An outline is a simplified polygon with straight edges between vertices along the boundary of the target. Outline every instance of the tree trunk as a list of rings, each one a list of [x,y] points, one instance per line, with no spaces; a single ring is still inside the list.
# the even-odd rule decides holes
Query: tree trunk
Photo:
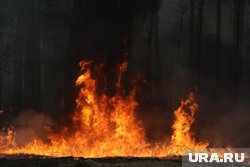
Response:
[[[40,61],[39,52],[40,44],[39,39],[40,41],[39,35],[40,37],[39,28],[39,5],[38,0],[26,0],[18,2],[17,17],[17,28],[16,51],[16,55],[14,65],[14,88],[13,92],[14,109],[18,111],[24,108],[38,108],[39,99],[40,83]]]
[[[3,76],[3,33],[1,30],[0,35],[0,110],[3,106],[2,105],[2,99],[3,101],[2,96],[3,98],[2,94],[2,90]]]
[[[221,12],[222,4],[222,0],[217,0],[217,17],[216,34],[216,53],[217,51],[216,57],[217,55],[216,60],[216,86],[218,90],[219,88],[219,82],[221,73],[220,70],[221,54]]]
[[[34,57],[35,61],[34,63],[35,65],[35,107],[36,109],[40,109],[41,107],[41,69],[40,71],[41,67],[40,50],[40,11],[40,5],[39,0],[34,0],[34,18],[33,16],[34,23],[33,28],[34,32],[33,36],[34,48],[33,50],[35,58]]]
[[[25,48],[26,54],[24,58],[24,86],[23,84],[24,90],[23,94],[24,106],[26,108],[38,108],[39,99],[40,83],[40,61],[39,54],[40,42],[39,21],[39,1],[37,0],[28,0],[26,6],[27,13],[26,18],[26,24],[25,37],[26,41],[25,44]]]
[[[181,46],[182,36],[183,29],[184,23],[184,18],[185,10],[183,6],[183,4],[178,5],[180,6],[180,13],[181,11],[180,18],[180,23],[177,42],[176,52],[175,65],[179,66],[177,65],[179,65],[180,53]],[[183,3],[182,1],[181,3]]]
[[[235,6],[234,13],[234,54],[233,61],[232,63],[234,64],[233,73],[233,95],[236,99],[237,98],[240,84],[241,82],[240,74],[241,66],[241,47],[243,27],[244,13],[245,4],[245,0],[240,0],[242,1],[236,0],[234,0],[234,8]]]
[[[154,11],[153,15],[154,23],[154,41],[153,46],[154,44],[154,49],[155,65],[154,63],[155,68],[154,68],[156,79],[157,84],[160,84],[161,82],[162,77],[161,70],[161,62],[159,40],[159,28],[158,15],[157,11]]]
[[[195,61],[194,59],[195,64],[194,67],[195,65],[195,70],[197,75],[196,78],[196,86],[199,86],[200,74],[201,71],[200,66],[202,54],[202,38],[203,22],[203,14],[204,0],[200,0],[198,1],[198,5],[197,22],[197,33],[196,46]]]
[[[153,19],[152,26],[153,31],[151,35],[152,35],[152,42],[150,47],[152,48],[151,60],[152,60],[151,64],[152,76],[152,91],[153,105],[155,106],[159,106],[159,104],[163,104],[161,102],[162,81],[161,62],[159,40],[159,26],[158,17],[158,13],[156,10],[152,9],[153,10],[152,19]]]
[[[190,28],[190,65],[192,70],[195,70],[193,69],[194,61],[193,63],[194,57],[194,40],[195,36],[194,38],[195,32],[194,34],[195,30],[195,0],[190,0],[190,25],[189,24]]]
[[[75,106],[75,100],[74,100],[77,94],[76,90],[75,89],[74,82],[76,78],[79,71],[78,62],[80,61],[78,57],[79,56],[78,49],[79,51],[80,37],[79,32],[83,26],[80,24],[83,24],[83,19],[85,18],[81,18],[81,13],[82,7],[81,2],[82,4],[84,0],[74,0],[73,13],[73,21],[72,25],[70,46],[71,48],[69,54],[66,58],[65,65],[65,70],[66,76],[65,74],[64,87],[65,91],[63,94],[64,105],[63,109],[68,112],[73,110]]]
[[[180,93],[176,86],[178,83],[177,77],[178,79],[177,68],[179,67],[180,53],[182,42],[183,35],[181,34],[183,33],[184,21],[185,10],[183,6],[184,1],[181,1],[179,5],[180,6],[179,8],[181,13],[180,14],[180,22],[177,39],[176,53],[175,60],[173,76],[173,80],[172,97],[172,108],[174,108],[176,107],[176,103]]]
[[[25,54],[25,45],[24,47],[25,41],[25,30],[26,28],[24,22],[25,24],[25,16],[27,12],[25,8],[25,5],[26,1],[18,1],[17,4],[17,11],[16,16],[17,16],[16,35],[16,50],[14,62],[14,73],[13,78],[14,76],[13,93],[13,107],[16,112],[17,113],[22,107],[23,101],[22,97],[23,92],[23,88],[22,84],[23,80],[23,58]]]

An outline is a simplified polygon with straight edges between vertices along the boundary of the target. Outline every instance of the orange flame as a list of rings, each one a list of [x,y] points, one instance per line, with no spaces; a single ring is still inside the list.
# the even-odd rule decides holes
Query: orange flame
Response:
[[[171,142],[164,141],[160,143],[150,143],[146,138],[142,122],[137,120],[135,111],[138,105],[135,98],[136,92],[136,88],[132,89],[128,95],[124,97],[120,94],[122,75],[127,69],[127,62],[122,63],[118,69],[118,80],[116,86],[117,92],[112,98],[104,94],[97,93],[96,86],[96,80],[92,78],[92,73],[89,67],[93,62],[82,61],[80,63],[82,74],[76,79],[76,86],[79,87],[79,93],[76,102],[76,109],[72,118],[73,126],[73,130],[66,127],[59,133],[53,133],[50,129],[48,137],[49,141],[46,142],[39,138],[33,139],[25,145],[18,145],[16,141],[17,136],[13,128],[9,128],[6,133],[0,132],[0,153],[7,154],[31,154],[51,156],[97,157],[118,156],[153,157],[165,157],[177,155],[182,155],[182,148],[204,148],[208,146],[208,143],[197,143],[192,137],[190,133],[190,129],[195,120],[195,112],[198,106],[194,99],[194,95],[190,94],[187,100],[181,102],[180,106],[174,113],[173,133]]]
[[[182,150],[186,148],[206,148],[208,145],[208,143],[196,143],[195,139],[193,139],[190,132],[192,124],[194,123],[195,119],[195,113],[198,108],[198,104],[195,102],[194,95],[193,93],[190,93],[187,100],[181,101],[181,105],[180,106],[174,113],[175,119],[174,123],[172,127],[174,131],[173,130],[172,141],[172,145],[175,145],[178,149],[176,153],[178,155],[179,155],[182,153],[178,150]]]

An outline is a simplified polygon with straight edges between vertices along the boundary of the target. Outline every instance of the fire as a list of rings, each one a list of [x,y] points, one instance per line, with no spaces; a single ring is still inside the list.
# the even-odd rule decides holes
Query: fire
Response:
[[[188,97],[188,99],[181,101],[181,105],[180,106],[174,113],[175,119],[174,123],[172,127],[174,131],[173,130],[172,140],[172,144],[178,147],[179,147],[178,150],[182,150],[186,148],[206,148],[208,145],[208,143],[197,143],[192,137],[190,132],[191,128],[191,125],[194,123],[195,119],[195,113],[198,108],[198,104],[195,102],[194,95],[193,93],[190,93]],[[177,151],[176,154],[181,154],[181,152]]]
[[[76,108],[72,118],[73,127],[64,127],[62,131],[58,133],[53,132],[50,127],[47,127],[48,141],[37,138],[31,139],[31,141],[24,145],[20,145],[16,142],[17,136],[13,127],[9,128],[5,131],[0,132],[0,153],[5,154],[33,154],[59,157],[63,156],[86,157],[128,156],[141,157],[165,157],[177,155],[181,155],[184,148],[206,148],[208,143],[196,142],[190,131],[191,127],[195,120],[195,113],[198,107],[192,92],[187,99],[182,101],[180,106],[174,113],[173,132],[171,142],[165,141],[158,143],[151,143],[147,140],[142,121],[137,120],[136,109],[138,105],[135,97],[136,93],[136,86],[126,96],[122,93],[122,75],[127,69],[128,63],[125,61],[118,67],[116,88],[117,92],[111,97],[105,94],[97,91],[97,80],[93,78],[93,71],[90,69],[94,62],[88,61],[82,61],[80,64],[82,74],[76,79],[76,86],[80,89],[76,101]]]

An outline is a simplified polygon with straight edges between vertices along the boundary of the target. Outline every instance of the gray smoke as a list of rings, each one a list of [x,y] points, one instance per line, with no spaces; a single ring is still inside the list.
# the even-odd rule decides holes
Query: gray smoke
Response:
[[[18,145],[22,145],[27,143],[34,139],[41,139],[44,141],[48,140],[47,139],[46,137],[51,130],[50,128],[52,127],[52,120],[47,116],[43,115],[40,113],[36,112],[33,110],[26,110],[28,111],[23,111],[20,116],[17,117],[14,122],[14,127],[16,135],[16,137],[15,139]]]

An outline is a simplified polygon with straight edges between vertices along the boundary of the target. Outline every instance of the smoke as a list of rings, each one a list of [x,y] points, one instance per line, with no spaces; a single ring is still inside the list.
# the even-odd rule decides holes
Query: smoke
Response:
[[[4,113],[4,110],[0,110],[0,115]]]
[[[226,99],[223,98],[219,101],[219,105],[215,105],[214,108],[218,115],[214,114],[208,115],[202,120],[206,119],[206,120],[201,128],[202,128],[201,136],[204,138],[207,138],[214,147],[228,147],[226,146],[235,147],[250,147],[249,141],[250,141],[249,125],[250,121],[249,112],[250,106],[242,100],[239,100],[236,105],[233,99]],[[205,112],[212,113],[210,109]]]
[[[45,141],[48,140],[46,137],[51,130],[51,128],[53,124],[52,120],[47,116],[43,115],[40,113],[36,112],[33,110],[22,111],[21,114],[15,119],[14,123],[15,139],[15,140],[18,145],[24,145],[30,142],[31,140],[38,139]]]

